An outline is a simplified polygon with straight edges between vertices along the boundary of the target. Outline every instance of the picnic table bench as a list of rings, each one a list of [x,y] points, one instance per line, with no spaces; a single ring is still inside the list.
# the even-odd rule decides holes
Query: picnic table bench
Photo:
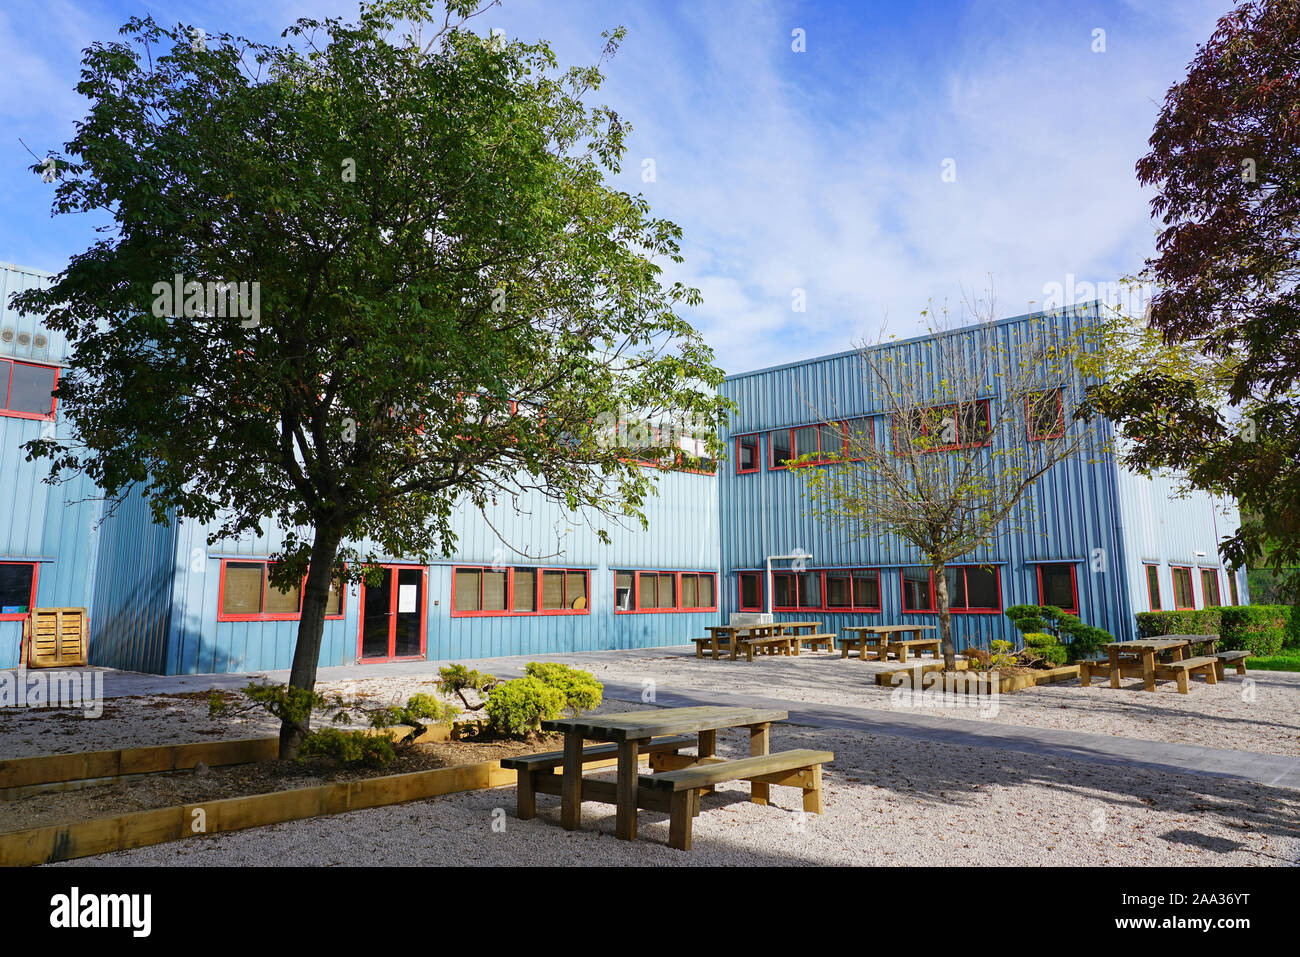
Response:
[[[648,790],[666,792],[669,796],[670,831],[669,847],[688,851],[691,847],[692,819],[699,814],[699,798],[702,791],[720,783],[736,780],[749,781],[752,787],[774,785],[800,788],[803,792],[803,810],[808,813],[823,813],[821,765],[833,760],[833,752],[807,749],[797,749],[730,760],[716,760],[677,770],[639,777],[639,786]]]
[[[722,706],[699,706],[542,721],[542,730],[563,732],[566,741],[560,759],[561,823],[569,831],[580,827],[582,802],[597,801],[616,804],[616,836],[630,841],[636,837],[638,808],[669,812],[672,846],[687,849],[690,845],[690,818],[698,808],[698,796],[725,780],[749,780],[751,802],[766,806],[772,784],[800,787],[817,793],[816,803],[820,808],[820,764],[832,759],[831,752],[786,752],[782,755],[769,755],[770,723],[788,718],[786,710]],[[724,760],[716,757],[716,730],[744,727],[750,732],[750,759]],[[554,753],[510,759],[512,766],[525,769],[520,782],[537,770],[533,792],[554,790]],[[583,748],[585,740],[611,741],[617,764],[616,782],[583,780],[583,765],[611,753],[607,750]],[[644,745],[652,747],[651,767],[664,770],[646,780],[639,775],[638,764]],[[681,735],[696,735],[696,755],[679,753]],[[655,783],[661,776],[697,768],[707,769],[709,773],[666,778],[665,783]],[[772,757],[772,763],[743,763],[757,757]]]
[[[564,764],[564,750],[501,758],[501,767],[517,770],[517,816],[522,820],[532,819],[536,812],[536,793],[561,796],[562,778],[554,772]],[[641,741],[638,748],[639,755],[649,755],[652,770],[662,765],[657,759],[663,755],[677,755],[681,749],[695,745],[697,740],[691,736],[677,735]],[[583,765],[618,757],[618,746],[615,742],[583,747],[580,760]],[[593,787],[606,782],[591,782]]]
[[[725,640],[729,645],[734,642],[738,626],[706,626],[705,630],[710,633],[708,638],[694,638],[690,640],[696,645],[696,658],[702,658],[704,649],[706,646],[711,648],[712,658],[718,660],[721,643]]]
[[[905,646],[898,651],[900,661],[906,661],[908,648],[919,647],[916,642],[934,643],[938,655],[938,639],[929,639],[893,640],[893,635],[920,634],[925,631],[934,630],[935,626],[906,624],[895,625],[846,626],[842,630],[848,634],[840,638],[841,652],[842,658],[847,658],[850,648],[858,648],[860,660],[867,660],[867,648],[872,645],[875,649],[875,660],[887,660],[889,653],[899,646]]]
[[[1217,635],[1167,635],[1160,638],[1110,643],[1106,645],[1107,655],[1105,659],[1083,659],[1079,661],[1081,686],[1088,687],[1094,674],[1109,676],[1111,687],[1118,689],[1122,677],[1142,677],[1145,691],[1154,691],[1157,679],[1176,679],[1179,693],[1187,694],[1189,675],[1203,673],[1208,683],[1216,683],[1221,663],[1214,651],[1218,639]],[[1187,653],[1192,648],[1203,649],[1208,647],[1209,654],[1189,657]],[[1169,656],[1167,660],[1156,660],[1161,655]]]
[[[1225,664],[1235,664],[1237,674],[1242,675],[1246,674],[1246,659],[1251,656],[1248,650],[1230,650],[1214,653],[1213,656],[1216,660],[1216,676],[1221,679],[1225,676]]]

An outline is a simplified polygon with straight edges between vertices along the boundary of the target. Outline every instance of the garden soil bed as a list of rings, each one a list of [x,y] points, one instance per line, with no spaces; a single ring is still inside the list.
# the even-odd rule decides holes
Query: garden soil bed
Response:
[[[396,759],[381,768],[343,768],[331,759],[310,759],[300,762],[278,760],[117,778],[71,790],[49,790],[0,803],[0,833],[168,807],[404,773],[473,764],[523,754],[559,749],[564,741],[561,735],[541,735],[522,741],[452,741],[421,743],[401,751]]]

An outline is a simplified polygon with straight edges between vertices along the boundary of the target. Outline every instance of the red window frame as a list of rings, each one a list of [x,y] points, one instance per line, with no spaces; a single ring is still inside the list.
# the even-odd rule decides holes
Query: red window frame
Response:
[[[637,608],[621,609],[615,602],[615,613],[624,615],[633,614],[673,614],[695,612],[712,612],[718,610],[717,573],[712,572],[638,569],[615,569],[614,574],[615,592],[617,592],[617,577],[619,573],[630,573],[632,577],[632,594]],[[659,607],[648,609],[639,608],[640,582],[643,575],[659,576],[664,575],[672,575],[674,582],[674,606],[670,608]],[[712,582],[713,603],[707,606],[686,606],[682,604],[682,579],[687,576],[708,577]]]
[[[948,445],[937,445],[931,448],[915,450],[923,455],[936,452],[988,447],[992,446],[993,427],[990,409],[990,400],[982,399],[969,404],[981,408],[984,413],[984,418],[988,431],[988,437],[983,442],[961,442],[960,423],[957,430],[957,443]],[[926,414],[959,408],[960,404],[946,404],[926,407],[919,411]],[[893,444],[895,455],[899,452],[897,415],[892,420]],[[929,423],[923,423],[925,436],[929,434]]]
[[[1196,606],[1194,579],[1191,566],[1170,566],[1173,578],[1175,610],[1195,610]],[[1179,603],[1178,575],[1180,571],[1187,573],[1188,587],[1191,598],[1191,604],[1186,606]]]
[[[789,427],[785,429],[773,429],[767,431],[768,441],[768,470],[787,470],[789,466],[776,464],[773,458],[773,444],[770,437],[774,433],[787,432],[789,436],[789,444],[792,457],[795,453],[794,432],[803,429],[813,428],[817,433],[817,459],[795,467],[823,465],[843,461],[847,451],[846,427],[844,423],[822,422]],[[821,446],[822,430],[831,427],[837,428],[840,434],[840,448],[835,458],[824,458],[824,451]]]
[[[1225,572],[1228,579],[1231,603],[1234,607],[1239,605],[1239,595],[1237,578],[1235,569],[1229,568],[1225,568]]]
[[[736,436],[736,474],[751,474],[761,471],[761,432]],[[741,459],[740,452],[742,440],[752,440],[754,448],[754,468],[747,469],[741,468]]]
[[[492,572],[500,570],[488,565],[456,565],[452,567],[450,617],[462,618],[469,617],[508,617],[554,615],[585,615],[591,612],[591,575],[589,569],[527,566],[508,566],[505,570],[507,574],[506,589],[506,608],[501,610],[485,610],[481,609],[483,584],[480,579],[479,609],[457,609],[455,578],[458,571]],[[564,572],[564,604],[568,606],[567,588],[568,574],[579,573],[586,577],[585,608],[579,609],[568,607],[557,609],[542,609],[542,585],[545,572]],[[533,610],[518,610],[514,608],[515,588],[515,573],[519,568],[535,572]]]
[[[49,413],[33,413],[10,410],[8,406],[12,384],[12,367],[20,365],[54,370],[54,385],[52,391],[57,390],[62,369],[58,366],[41,363],[24,362],[16,359],[2,358],[0,362],[0,366],[8,366],[8,373],[4,378],[4,388],[3,401],[0,405],[0,416],[42,421],[47,421],[55,418],[57,409],[57,399],[52,395],[50,399],[51,405]]]
[[[820,612],[849,614],[856,613],[879,613],[881,609],[879,601],[876,606],[858,605],[853,592],[853,578],[874,575],[876,580],[878,600],[881,595],[881,574],[878,568],[859,567],[850,568],[820,569],[816,572],[797,572],[785,570],[773,571],[773,611],[788,612],[816,611]],[[800,575],[817,575],[820,599],[819,605],[798,604],[798,589],[797,582]],[[850,604],[846,606],[833,606],[828,605],[827,580],[831,577],[848,579],[849,597]],[[775,585],[777,578],[788,577],[796,579],[795,591],[796,605],[779,605],[775,603]],[[760,587],[760,601],[763,596]]]
[[[307,575],[304,574],[299,586],[300,595],[298,613],[225,613],[224,608],[224,595],[227,567],[228,563],[243,564],[257,564],[262,566],[262,606],[265,607],[265,596],[269,586],[269,566],[272,562],[254,558],[232,558],[221,560],[217,612],[217,622],[252,621],[291,621],[300,619]],[[325,620],[343,620],[346,616],[347,586],[343,581],[340,585],[340,608],[337,614],[326,614]]]
[[[1027,438],[1032,441],[1040,441],[1063,437],[1065,429],[1062,390],[1058,388],[1053,390],[1057,404],[1057,425],[1054,431],[1047,433],[1035,434],[1034,429],[1035,422],[1030,404],[1034,395],[1042,394],[1045,390],[1025,396],[1025,405]]]
[[[1155,612],[1162,611],[1162,601],[1159,574],[1159,565],[1154,563],[1145,563],[1149,610]],[[1151,572],[1155,571],[1154,580],[1155,590],[1152,592],[1153,577]]]
[[[22,621],[28,617],[35,605],[40,567],[40,563],[32,562],[1,561],[0,565],[28,566],[32,567],[32,579],[31,588],[26,610],[18,613],[0,613],[0,621]]]
[[[991,566],[994,572],[999,606],[995,608],[974,608],[967,606],[957,606],[951,603],[950,595],[950,614],[1003,614],[1005,602],[1001,585],[1001,566],[996,564]],[[929,594],[932,610],[906,609],[903,599],[905,591],[905,581],[900,572],[900,603],[903,607],[902,614],[937,615],[937,596],[935,590],[935,578],[933,569],[929,569]],[[946,568],[959,571],[964,575],[968,569],[990,567],[978,564],[968,564],[964,565],[951,565]],[[969,587],[966,592],[969,596]]]
[[[759,612],[764,611],[764,572],[739,572],[737,578],[737,606],[740,611]],[[756,584],[757,605],[747,606],[743,599],[744,592],[743,585],[743,579],[750,576],[754,577]]]
[[[1070,584],[1072,596],[1072,604],[1068,607],[1060,606],[1062,611],[1075,615],[1079,614],[1079,604],[1077,580],[1077,567],[1075,563],[1057,562],[1045,562],[1036,564],[1036,573],[1039,605],[1046,605],[1043,588],[1043,568],[1064,566],[1068,567],[1070,574]]]
[[[1217,607],[1222,607],[1222,592],[1217,568],[1199,568],[1201,582],[1202,604],[1204,608]],[[1209,593],[1206,587],[1207,579],[1213,582],[1214,604],[1210,604]]]

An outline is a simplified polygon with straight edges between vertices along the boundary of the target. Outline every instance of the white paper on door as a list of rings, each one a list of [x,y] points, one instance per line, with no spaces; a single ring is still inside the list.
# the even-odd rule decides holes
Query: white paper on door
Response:
[[[412,613],[418,611],[417,603],[418,599],[418,586],[413,584],[404,584],[399,586],[398,605],[398,613]]]

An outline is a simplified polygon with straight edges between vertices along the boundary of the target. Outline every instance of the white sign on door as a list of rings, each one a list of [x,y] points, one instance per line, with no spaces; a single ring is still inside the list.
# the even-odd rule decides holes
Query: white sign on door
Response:
[[[398,609],[398,613],[412,613],[418,611],[417,605],[418,597],[418,586],[413,584],[403,584],[399,586]]]

